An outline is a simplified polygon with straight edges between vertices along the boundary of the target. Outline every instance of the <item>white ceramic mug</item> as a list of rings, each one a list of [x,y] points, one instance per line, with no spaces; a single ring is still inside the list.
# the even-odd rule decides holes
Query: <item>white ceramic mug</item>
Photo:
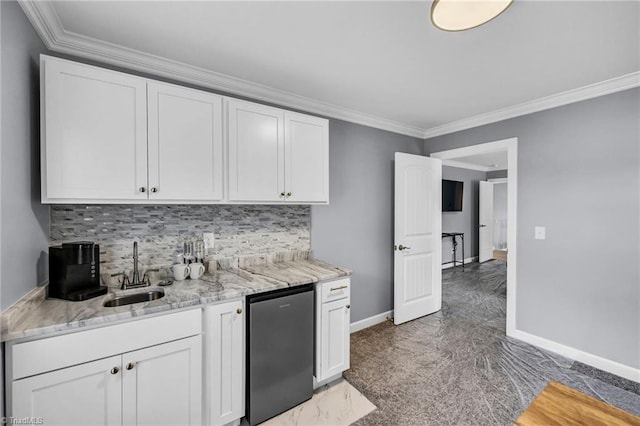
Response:
[[[204,273],[205,272],[205,268],[203,264],[201,263],[193,263],[189,265],[191,270],[190,271],[190,278],[193,279],[197,279],[201,277]]]
[[[172,267],[173,273],[175,280],[180,281],[184,280],[185,279],[189,276],[191,272],[191,268],[188,265],[184,264],[177,264]]]

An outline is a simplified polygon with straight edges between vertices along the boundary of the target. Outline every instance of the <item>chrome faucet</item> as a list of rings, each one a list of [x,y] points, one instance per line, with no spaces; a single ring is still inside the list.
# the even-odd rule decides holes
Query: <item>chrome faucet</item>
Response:
[[[138,245],[137,241],[134,241],[133,246],[133,262],[134,260],[133,273],[132,281],[131,285],[134,286],[142,284],[145,284],[140,282],[139,272],[138,265]]]
[[[111,275],[114,276],[122,275],[123,279],[121,283],[121,289],[124,290],[131,288],[134,288],[146,286],[150,286],[150,280],[147,274],[150,272],[158,272],[158,269],[153,269],[147,270],[143,275],[141,280],[139,273],[138,256],[138,246],[137,242],[133,242],[133,258],[134,262],[133,275],[131,280],[126,272]]]

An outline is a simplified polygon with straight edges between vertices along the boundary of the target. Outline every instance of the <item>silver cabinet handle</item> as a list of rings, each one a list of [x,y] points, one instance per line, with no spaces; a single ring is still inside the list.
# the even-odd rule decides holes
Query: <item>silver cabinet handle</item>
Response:
[[[292,192],[287,192],[286,196],[289,197],[293,196],[292,195]]]
[[[330,288],[329,292],[330,291],[336,291],[348,288],[348,286],[347,285],[343,285],[339,287]]]
[[[158,192],[158,188],[154,187],[152,187],[151,190],[152,193],[156,193]]]
[[[144,193],[146,190],[146,188],[144,187],[140,187],[139,190],[139,192]]]
[[[133,363],[128,363],[126,367],[127,370],[132,370],[134,368],[135,364]]]
[[[110,371],[111,374],[113,375],[118,374],[119,370],[120,371],[119,367],[113,367]]]
[[[237,308],[237,314],[241,314],[243,312],[242,308]]]
[[[280,195],[280,197],[285,197],[285,192],[281,192]]]
[[[350,309],[350,305],[346,305],[346,308],[349,309]]]

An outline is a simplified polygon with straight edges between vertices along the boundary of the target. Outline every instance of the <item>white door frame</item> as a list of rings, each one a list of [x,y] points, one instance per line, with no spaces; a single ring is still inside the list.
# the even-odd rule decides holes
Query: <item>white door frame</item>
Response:
[[[494,183],[486,181],[479,181],[479,195],[478,236],[479,246],[478,261],[481,263],[494,259],[493,253],[495,248],[494,245],[494,231],[495,227],[494,216]]]
[[[508,264],[507,271],[507,295],[506,318],[506,332],[507,336],[514,336],[516,329],[516,303],[517,233],[517,158],[518,139],[516,137],[507,139],[491,142],[455,149],[432,153],[430,156],[444,160],[453,159],[479,154],[507,151],[508,160],[508,164],[507,168],[508,172],[507,180],[508,186],[507,192],[508,201],[507,203],[508,207],[507,218],[508,222],[507,231],[507,248],[508,246],[507,259]]]

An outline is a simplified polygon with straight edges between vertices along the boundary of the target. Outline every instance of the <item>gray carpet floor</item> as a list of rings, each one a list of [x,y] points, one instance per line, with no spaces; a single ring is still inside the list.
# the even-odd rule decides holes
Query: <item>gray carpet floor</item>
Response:
[[[505,336],[506,282],[506,264],[495,260],[482,264],[475,263],[443,271],[443,306],[440,312],[397,326],[386,322],[353,334],[351,338],[351,369],[345,373],[345,378],[379,408],[358,421],[356,425],[511,425],[552,379],[640,416],[640,392],[634,383]]]

